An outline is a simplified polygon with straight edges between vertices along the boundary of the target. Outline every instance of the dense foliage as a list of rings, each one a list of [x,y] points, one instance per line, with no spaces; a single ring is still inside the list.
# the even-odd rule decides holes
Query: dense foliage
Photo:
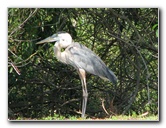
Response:
[[[66,117],[73,115],[79,115],[81,112],[82,92],[80,80],[78,75],[74,68],[58,62],[53,53],[53,43],[41,45],[35,45],[36,42],[49,36],[59,31],[64,31],[69,32],[72,36],[74,41],[83,44],[94,51],[118,77],[118,84],[114,85],[111,83],[91,74],[87,74],[88,93],[89,93],[86,115],[90,117],[109,117],[113,115],[118,115],[123,114],[127,115],[132,113],[141,114],[145,112],[157,115],[158,113],[158,93],[159,89],[158,78],[158,9],[154,8],[126,8],[122,9],[118,8],[114,9],[104,8],[88,8],[84,9],[78,8],[71,8],[67,9],[63,8],[37,8],[9,8],[8,11],[8,109],[9,119],[15,119],[19,117],[32,118],[41,118],[47,116],[52,116],[56,114],[62,115]]]

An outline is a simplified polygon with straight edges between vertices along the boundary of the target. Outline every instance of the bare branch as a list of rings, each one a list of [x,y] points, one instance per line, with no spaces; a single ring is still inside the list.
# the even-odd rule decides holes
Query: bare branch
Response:
[[[102,105],[103,110],[104,110],[107,115],[110,115],[107,111],[105,107],[104,102],[105,100],[101,98],[100,98]]]
[[[17,31],[17,30],[22,28],[22,25],[23,27],[25,23],[37,12],[38,8],[36,8],[28,17],[28,18],[23,21],[18,27],[13,30],[9,36],[9,37]]]
[[[16,67],[18,66],[16,66],[11,62],[7,62],[11,64],[11,65],[14,69],[18,75],[21,75],[20,70]]]

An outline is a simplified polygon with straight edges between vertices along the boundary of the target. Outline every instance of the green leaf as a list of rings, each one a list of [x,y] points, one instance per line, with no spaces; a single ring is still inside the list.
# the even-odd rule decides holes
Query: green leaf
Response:
[[[152,28],[153,31],[157,26],[158,28],[158,24],[155,24]]]
[[[13,69],[13,67],[11,67],[9,73],[12,73]]]

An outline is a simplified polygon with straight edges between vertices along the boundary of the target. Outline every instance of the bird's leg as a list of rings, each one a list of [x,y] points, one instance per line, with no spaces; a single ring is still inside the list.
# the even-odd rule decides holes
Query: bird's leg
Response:
[[[84,69],[78,69],[78,72],[81,80],[83,93],[83,97],[82,108],[82,118],[84,118],[86,110],[87,101],[88,95],[86,83],[86,74]]]

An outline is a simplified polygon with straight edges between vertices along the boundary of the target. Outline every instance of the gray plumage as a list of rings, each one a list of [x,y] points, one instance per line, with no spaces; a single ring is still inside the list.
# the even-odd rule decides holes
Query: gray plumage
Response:
[[[71,65],[77,69],[81,68],[85,70],[85,71],[98,76],[102,78],[106,78],[107,79],[115,84],[117,80],[116,77],[112,71],[108,69],[108,68],[102,60],[92,51],[86,47],[78,43],[73,43],[65,49],[65,52],[67,52],[66,57],[66,63]]]
[[[83,93],[82,112],[82,116],[84,119],[86,109],[87,99],[88,95],[86,81],[86,76],[85,72],[89,72],[90,73],[98,76],[104,79],[107,79],[116,85],[117,79],[115,75],[95,53],[86,47],[78,43],[74,43],[72,40],[72,38],[69,33],[61,32],[63,33],[58,33],[51,36],[45,39],[40,41],[37,43],[35,44],[40,44],[48,42],[56,42],[54,46],[54,52],[57,59],[63,63],[65,63],[71,65],[77,70],[81,80]],[[62,48],[66,48],[65,49],[62,53],[61,50]]]

